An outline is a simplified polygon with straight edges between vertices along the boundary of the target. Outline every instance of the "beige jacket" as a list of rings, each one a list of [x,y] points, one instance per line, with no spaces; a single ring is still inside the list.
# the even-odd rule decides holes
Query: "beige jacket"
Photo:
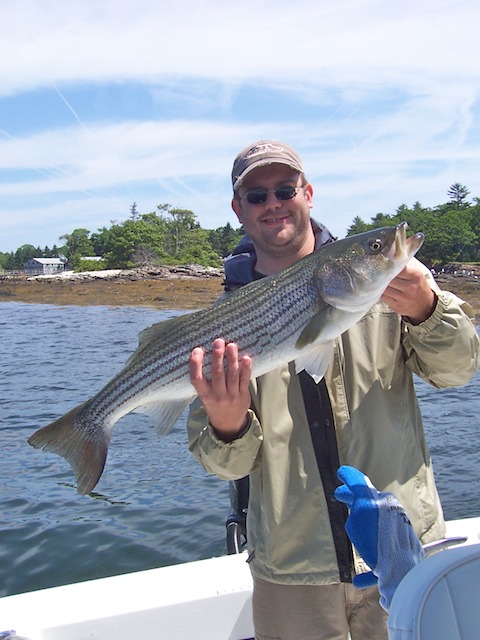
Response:
[[[438,291],[438,303],[433,315],[418,327],[406,323],[383,303],[378,303],[359,322],[336,341],[333,360],[325,376],[334,415],[340,462],[354,466],[368,475],[379,490],[393,491],[405,508],[423,543],[443,537],[445,529],[442,510],[435,485],[432,464],[425,439],[420,412],[413,385],[413,372],[437,388],[463,385],[469,381],[479,366],[479,342],[470,306],[451,293]],[[256,576],[272,582],[296,584],[327,584],[340,581],[325,497],[321,484],[298,378],[291,363],[251,382],[252,409],[250,426],[243,436],[227,445],[216,437],[198,400],[192,406],[188,423],[190,450],[206,470],[225,480],[237,479],[250,474],[250,497],[247,522],[249,548],[256,553],[250,568]],[[357,573],[365,570],[360,561],[356,567]],[[438,289],[428,273],[433,288]]]

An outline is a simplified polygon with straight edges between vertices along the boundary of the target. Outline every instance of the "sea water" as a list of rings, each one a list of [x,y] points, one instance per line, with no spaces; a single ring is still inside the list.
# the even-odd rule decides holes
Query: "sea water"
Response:
[[[146,415],[131,414],[122,419],[114,429],[105,472],[93,493],[87,496],[78,496],[69,464],[60,457],[31,448],[26,439],[36,429],[51,422],[98,391],[121,368],[138,343],[138,331],[156,322],[178,315],[181,311],[160,311],[147,308],[92,306],[60,306],[1,302],[0,313],[0,596],[220,555],[225,552],[225,522],[229,509],[228,484],[206,474],[188,450],[184,416],[170,434],[160,440]],[[479,374],[465,387],[438,391],[421,382],[416,382],[439,490],[447,519],[480,515],[478,489],[480,478],[480,455],[477,432],[480,425],[480,379]]]

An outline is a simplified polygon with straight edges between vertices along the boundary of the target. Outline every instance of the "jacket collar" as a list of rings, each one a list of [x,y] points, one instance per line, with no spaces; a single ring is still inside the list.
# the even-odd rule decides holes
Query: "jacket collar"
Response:
[[[256,255],[254,245],[249,236],[245,235],[229,256],[225,260],[224,264],[225,272],[225,279],[224,283],[225,291],[232,291],[256,279],[254,269],[256,262]],[[315,247],[316,251],[320,247],[337,239],[329,231],[325,226],[313,219],[310,219],[315,236]]]

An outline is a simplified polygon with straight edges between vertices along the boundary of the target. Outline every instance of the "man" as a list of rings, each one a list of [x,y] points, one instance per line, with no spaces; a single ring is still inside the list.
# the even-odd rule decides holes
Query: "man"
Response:
[[[248,540],[254,584],[253,607],[256,638],[290,640],[346,640],[350,631],[352,639],[386,639],[385,611],[380,607],[377,587],[356,590],[351,583],[354,575],[369,571],[350,543],[344,527],[348,513],[345,505],[334,499],[338,468],[342,463],[361,469],[381,491],[393,491],[404,506],[422,543],[444,536],[444,523],[413,384],[412,371],[438,388],[468,383],[479,364],[479,343],[470,306],[448,292],[440,291],[426,268],[414,258],[389,285],[380,302],[336,341],[334,355],[324,378],[318,385],[304,371],[297,376],[293,363],[250,381],[252,362],[248,356],[239,357],[236,344],[227,344],[219,337],[213,344],[211,380],[203,376],[204,345],[193,350],[190,362],[191,381],[199,397],[192,407],[188,424],[191,451],[207,471],[227,480],[250,476],[250,495],[247,522]],[[247,235],[225,264],[227,292],[284,268],[333,239],[327,229],[310,218],[314,190],[306,179],[300,158],[289,145],[273,141],[260,141],[244,149],[235,160],[232,173],[233,194],[232,207]]]

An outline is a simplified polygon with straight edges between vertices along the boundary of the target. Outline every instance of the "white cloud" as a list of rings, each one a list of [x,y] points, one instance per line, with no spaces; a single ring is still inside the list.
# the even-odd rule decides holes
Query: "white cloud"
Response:
[[[478,162],[480,155],[479,95],[480,79],[480,46],[477,31],[480,9],[476,0],[406,0],[400,4],[376,0],[300,0],[294,4],[269,0],[246,0],[241,6],[221,0],[183,0],[167,5],[157,0],[50,1],[4,0],[0,50],[8,52],[0,61],[0,250],[11,250],[26,242],[43,245],[56,243],[58,236],[78,226],[93,229],[126,216],[133,200],[144,213],[162,201],[195,210],[203,227],[212,227],[231,222],[229,172],[234,155],[249,142],[266,136],[285,140],[297,147],[316,189],[316,211],[341,236],[356,214],[368,219],[378,211],[391,212],[404,201],[434,206],[443,200],[449,184],[459,180],[480,196]]]
[[[405,0],[401,3],[387,3],[383,0],[344,0],[340,2],[301,0],[295,4],[270,1],[246,0],[241,6],[221,0],[202,2],[186,0],[169,3],[142,0],[138,2],[105,0],[101,2],[68,0],[62,2],[27,0],[11,0],[2,9],[1,51],[8,51],[1,64],[2,85],[0,89],[6,93],[34,88],[53,82],[141,80],[153,84],[169,78],[212,78],[229,83],[254,78],[272,80],[294,77],[327,86],[368,83],[420,84],[426,71],[436,80],[447,77],[478,77],[478,8],[475,0]]]

